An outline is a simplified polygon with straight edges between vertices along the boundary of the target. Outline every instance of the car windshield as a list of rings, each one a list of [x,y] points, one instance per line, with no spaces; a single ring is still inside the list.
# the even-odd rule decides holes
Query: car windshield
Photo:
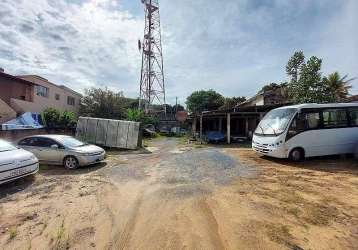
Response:
[[[255,131],[255,134],[264,135],[277,135],[283,133],[292,117],[295,113],[298,110],[294,108],[286,108],[284,109],[276,109],[271,111],[265,115],[265,116],[260,122]]]
[[[80,147],[88,144],[83,142],[82,142],[72,137],[64,137],[60,139],[61,142],[64,146],[72,148],[75,147]]]
[[[0,152],[2,152],[16,150],[17,148],[8,142],[1,140],[0,141]]]

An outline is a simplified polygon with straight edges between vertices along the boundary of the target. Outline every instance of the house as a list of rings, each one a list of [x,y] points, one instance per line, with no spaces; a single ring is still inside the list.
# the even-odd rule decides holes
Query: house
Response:
[[[203,112],[199,115],[195,116],[192,115],[189,122],[191,123],[193,133],[198,134],[199,138],[203,139],[205,134],[210,131],[219,131],[225,134],[227,141],[229,144],[233,141],[251,139],[252,136],[259,122],[266,113],[272,109],[283,105],[256,105],[257,106],[234,107],[236,108],[225,110],[221,110],[207,111]]]
[[[266,113],[272,109],[282,106],[289,105],[287,91],[287,87],[278,85],[261,91],[251,98],[231,109],[225,110],[218,110],[202,112],[199,116],[192,116],[190,120],[192,124],[192,130],[194,134],[198,134],[201,139],[203,139],[205,134],[209,131],[219,131],[225,134],[229,144],[233,141],[251,139],[254,132],[259,122]]]
[[[250,98],[244,102],[239,104],[240,107],[259,106],[266,105],[289,104],[288,97],[287,87],[282,87],[278,85],[277,87],[266,90],[263,90],[254,96]]]
[[[32,75],[15,76],[8,74],[1,70],[0,75],[0,123],[3,123],[14,118],[18,115],[28,112],[35,114],[39,114],[48,107],[55,108],[61,111],[72,111],[78,113],[80,102],[82,95],[62,85],[57,85],[40,76]]]
[[[348,103],[358,102],[358,95],[352,95],[348,97],[347,97],[345,101],[343,102],[350,102]]]

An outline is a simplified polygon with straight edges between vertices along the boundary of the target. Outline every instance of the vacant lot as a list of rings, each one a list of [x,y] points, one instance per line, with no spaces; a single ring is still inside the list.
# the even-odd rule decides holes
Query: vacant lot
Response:
[[[158,139],[151,142],[147,149],[135,152],[110,152],[105,163],[75,171],[67,171],[59,167],[43,166],[36,178],[30,178],[0,187],[0,244],[5,249],[192,249],[353,249],[358,246],[358,164],[351,159],[338,158],[309,160],[299,164],[259,157],[250,150],[241,148],[191,147],[182,144],[176,139]]]

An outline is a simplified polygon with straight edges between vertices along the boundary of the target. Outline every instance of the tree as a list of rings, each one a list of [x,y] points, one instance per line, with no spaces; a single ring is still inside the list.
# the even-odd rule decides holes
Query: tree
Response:
[[[203,111],[206,111],[215,110],[224,105],[224,98],[222,95],[211,89],[209,90],[202,90],[193,92],[188,98],[187,96],[186,104],[189,111],[195,113],[199,113]]]
[[[95,88],[85,89],[85,96],[82,98],[80,108],[80,115],[101,118],[118,119],[122,119],[126,117],[127,109],[132,108],[138,108],[138,99],[125,98],[121,92],[117,93],[107,89]]]
[[[289,85],[288,84],[287,82],[282,82],[284,83],[278,84],[273,82],[268,84],[267,84],[264,86],[262,88],[258,93],[263,93],[269,91],[276,90],[281,88],[285,88]]]
[[[289,96],[294,103],[321,103],[330,102],[332,98],[331,97],[326,84],[322,81],[321,72],[322,59],[312,56],[306,63],[304,60],[304,56],[302,51],[295,53],[291,58],[288,63],[286,67],[286,71],[289,76],[291,76],[291,79],[288,85],[288,90]]]
[[[305,57],[303,51],[296,51],[292,57],[289,60],[286,66],[286,72],[290,77],[291,75],[291,81],[293,82],[297,82],[299,73],[300,73],[301,67],[304,65],[305,61]]]
[[[246,97],[241,96],[243,97],[238,97],[226,98],[224,99],[224,103],[220,108],[219,106],[219,110],[226,110],[234,108],[234,107],[243,102],[246,101]]]
[[[352,86],[348,84],[356,78],[347,79],[348,75],[343,76],[342,78],[338,72],[333,72],[335,73],[330,74],[326,77],[322,78],[325,85],[327,85],[328,88],[333,100],[338,102],[344,100],[348,97],[350,87],[351,88],[353,87]]]

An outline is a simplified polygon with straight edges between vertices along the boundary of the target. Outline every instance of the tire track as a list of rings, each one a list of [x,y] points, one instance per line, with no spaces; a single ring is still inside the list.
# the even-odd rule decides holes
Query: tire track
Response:
[[[206,220],[207,224],[205,227],[206,228],[209,235],[209,237],[213,246],[213,249],[227,249],[220,235],[218,222],[217,221],[215,216],[212,210],[206,200],[207,199],[202,199],[198,201],[198,206],[202,214]]]
[[[119,232],[114,238],[114,249],[121,249],[119,250],[128,249],[129,247],[130,241],[137,222],[138,217],[140,208],[142,204],[143,198],[143,194],[141,194],[134,204],[130,215],[128,220],[122,232]]]

